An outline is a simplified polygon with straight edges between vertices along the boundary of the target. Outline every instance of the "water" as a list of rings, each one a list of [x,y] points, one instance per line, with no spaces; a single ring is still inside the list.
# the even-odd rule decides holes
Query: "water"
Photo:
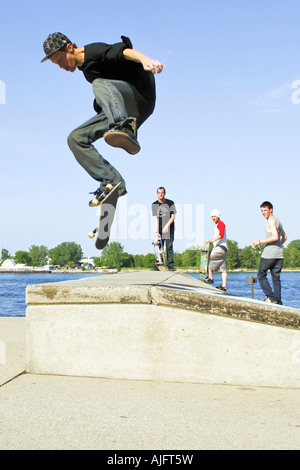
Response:
[[[104,275],[100,274],[80,272],[71,274],[65,273],[0,273],[0,317],[7,316],[25,316],[26,309],[25,298],[25,292],[28,285],[63,281],[75,279],[80,279],[97,275]]]
[[[86,273],[79,272],[70,274],[66,273],[59,274],[53,273],[42,274],[38,273],[21,274],[11,273],[0,273],[0,317],[7,316],[14,316],[19,317],[25,316],[26,311],[25,296],[25,290],[28,285],[62,281],[74,279],[81,279],[87,277],[104,274]],[[300,272],[291,273],[281,272],[282,290],[282,300],[284,305],[300,309],[300,291],[299,286],[300,276]],[[256,273],[228,273],[227,293],[239,296],[247,297],[251,297],[251,284],[246,283],[246,276],[256,276]],[[265,297],[258,284],[254,284],[254,298],[262,301]],[[214,275],[214,286],[221,284],[221,274],[218,273]],[[199,279],[198,273],[190,273],[191,276]]]
[[[295,308],[300,309],[300,290],[299,286],[300,278],[300,272],[282,272],[280,276],[281,280],[282,294],[282,301],[283,305]],[[251,298],[251,284],[246,283],[246,278],[252,276],[257,278],[257,272],[249,273],[251,272],[241,272],[237,273],[228,273],[227,288],[227,293],[234,295]],[[254,284],[254,299],[259,300],[264,300],[265,296],[260,287],[258,282]],[[222,282],[220,273],[215,273],[213,277],[214,279],[214,286],[219,286]],[[271,276],[268,273],[268,279],[272,287]],[[190,274],[199,279],[199,275],[195,273]]]

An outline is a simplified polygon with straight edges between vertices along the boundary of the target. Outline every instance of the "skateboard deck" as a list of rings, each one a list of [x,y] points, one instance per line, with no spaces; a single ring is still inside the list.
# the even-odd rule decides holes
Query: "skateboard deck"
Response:
[[[200,278],[201,279],[205,279],[207,275],[208,269],[209,248],[209,244],[207,244],[200,248],[201,255],[200,260],[199,274]]]
[[[161,236],[159,233],[157,233],[153,242],[156,260],[156,267],[160,270],[166,270],[165,261],[163,246]]]
[[[99,204],[100,213],[98,227],[94,231],[89,233],[90,238],[92,238],[96,235],[95,245],[97,249],[102,250],[106,246],[109,241],[111,228],[115,215],[118,198],[118,192],[117,190],[121,183],[116,184],[111,190]]]

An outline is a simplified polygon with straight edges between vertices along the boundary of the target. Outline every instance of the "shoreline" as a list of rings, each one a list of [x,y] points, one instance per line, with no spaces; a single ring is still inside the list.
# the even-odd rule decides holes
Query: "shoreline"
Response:
[[[83,270],[77,269],[63,269],[55,270],[33,269],[8,269],[2,270],[0,267],[0,274],[53,274],[88,274],[92,273],[97,274],[110,274],[120,272],[124,272],[147,271],[147,270],[151,271],[151,268],[141,268],[124,268],[119,271],[115,268],[109,269],[100,268]],[[257,273],[257,270],[253,269],[238,269],[234,270],[228,270],[227,273]],[[199,273],[199,268],[177,268],[175,272]],[[300,269],[284,268],[281,272],[295,273],[300,272]]]

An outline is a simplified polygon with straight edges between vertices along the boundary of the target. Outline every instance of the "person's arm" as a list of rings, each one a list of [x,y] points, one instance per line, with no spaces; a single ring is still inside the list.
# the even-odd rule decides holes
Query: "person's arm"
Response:
[[[159,227],[158,218],[157,216],[153,216],[153,217],[154,233],[157,234],[155,233],[159,233]]]
[[[134,49],[127,48],[123,50],[123,55],[125,59],[140,63],[141,63],[145,71],[151,71],[154,75],[156,72],[159,73],[163,70],[163,65],[158,61],[150,58],[142,53]]]
[[[266,243],[270,243],[275,242],[279,240],[279,235],[276,227],[275,218],[273,218],[268,220],[269,229],[271,232],[271,236],[267,238],[260,240],[255,240],[253,243],[253,245],[258,245]]]
[[[175,213],[171,214],[171,216],[168,222],[163,228],[163,233],[167,233],[169,230],[170,225],[174,222],[175,218]]]
[[[216,237],[211,240],[207,240],[204,242],[205,244],[209,243],[213,243],[221,239],[222,237],[219,235],[216,236]]]
[[[283,231],[285,230],[282,230],[281,234],[281,238],[280,242],[282,246],[283,245],[287,239],[287,236],[285,232]]]

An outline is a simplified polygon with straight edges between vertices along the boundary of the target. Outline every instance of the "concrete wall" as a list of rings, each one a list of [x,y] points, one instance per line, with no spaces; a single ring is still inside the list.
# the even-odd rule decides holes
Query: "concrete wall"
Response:
[[[260,302],[248,302],[253,312],[257,309],[261,318],[261,309],[269,309],[265,323],[230,317],[221,313],[236,301],[246,305],[247,300],[222,296],[213,289],[202,291],[202,284],[187,284],[187,278],[172,278],[172,289],[169,278],[165,275],[163,283],[141,281],[128,287],[128,278],[116,277],[112,287],[112,277],[108,288],[103,280],[79,283],[33,286],[28,292],[27,324],[28,332],[27,370],[31,373],[52,374],[131,379],[230,384],[256,386],[287,387],[300,387],[300,329],[279,326],[275,312],[281,312],[285,323],[289,316],[287,309],[275,309]],[[299,321],[299,311],[290,310],[292,322]],[[206,306],[206,313],[201,306],[201,298]],[[188,306],[188,297],[193,300]],[[268,324],[270,318],[275,325]],[[81,304],[79,293],[82,289]],[[95,282],[99,285],[95,291]]]

